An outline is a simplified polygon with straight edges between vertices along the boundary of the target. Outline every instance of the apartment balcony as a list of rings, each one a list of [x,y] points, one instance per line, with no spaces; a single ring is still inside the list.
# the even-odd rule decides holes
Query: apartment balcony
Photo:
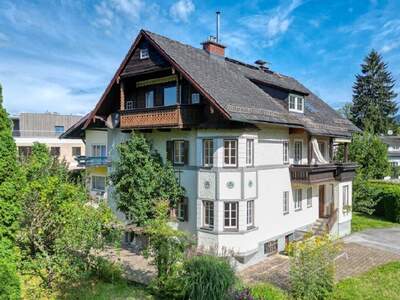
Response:
[[[105,156],[105,157],[84,156],[83,156],[76,156],[75,159],[78,163],[78,166],[83,167],[105,166],[111,165],[110,164],[111,162],[109,158]]]
[[[337,180],[338,181],[351,181],[355,175],[356,163],[328,163],[330,164],[309,165],[290,165],[290,172],[292,183],[305,184],[314,184]]]
[[[163,106],[151,108],[144,108],[121,111],[120,124],[120,129],[141,129],[164,128],[181,128],[190,127],[199,123],[201,118],[201,105],[176,105],[172,106]]]

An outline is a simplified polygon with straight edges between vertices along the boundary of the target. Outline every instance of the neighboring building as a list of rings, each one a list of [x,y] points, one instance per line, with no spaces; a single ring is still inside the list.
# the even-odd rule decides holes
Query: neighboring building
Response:
[[[400,136],[382,136],[381,139],[388,147],[388,159],[392,166],[399,166],[400,164]]]
[[[67,115],[62,115],[55,113],[22,113],[15,116],[11,116],[13,123],[13,134],[18,150],[20,156],[28,156],[31,152],[33,143],[36,142],[42,143],[47,145],[51,154],[65,160],[69,164],[69,168],[72,169],[78,168],[78,164],[75,158],[85,153],[85,145],[81,139],[61,139],[58,137],[83,117],[79,116]]]
[[[313,228],[317,231],[325,226],[334,234],[341,236],[351,233],[352,181],[356,165],[349,163],[338,164],[331,162],[334,145],[344,142],[346,151],[352,132],[359,131],[352,123],[342,117],[313,93],[293,78],[279,74],[265,67],[260,60],[257,67],[224,56],[224,47],[211,39],[203,43],[203,49],[198,49],[150,32],[142,30],[94,110],[64,134],[65,138],[84,137],[86,141],[86,160],[91,180],[92,193],[103,193],[112,209],[116,207],[112,186],[107,186],[107,176],[113,170],[110,162],[117,159],[116,146],[128,138],[131,131],[143,133],[163,158],[172,161],[181,184],[185,188],[186,197],[178,206],[179,227],[194,234],[199,246],[233,250],[238,261],[247,263],[284,249],[285,245],[300,233]]]

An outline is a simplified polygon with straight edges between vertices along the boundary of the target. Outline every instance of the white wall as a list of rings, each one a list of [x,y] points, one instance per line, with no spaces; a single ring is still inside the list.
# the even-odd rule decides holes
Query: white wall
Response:
[[[108,141],[107,136],[108,134],[106,130],[87,130],[85,131],[86,141],[86,156],[92,156],[92,145],[106,145],[107,154],[109,150],[107,146]]]

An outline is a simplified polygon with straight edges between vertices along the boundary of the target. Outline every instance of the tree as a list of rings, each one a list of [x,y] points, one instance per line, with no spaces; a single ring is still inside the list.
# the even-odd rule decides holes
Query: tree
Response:
[[[346,103],[342,106],[344,107],[339,108],[337,111],[341,116],[347,119],[351,120],[352,114],[351,116],[352,104],[350,103]]]
[[[118,208],[132,221],[139,226],[145,225],[154,215],[156,202],[161,199],[165,199],[169,201],[171,206],[175,206],[176,202],[183,197],[183,191],[178,182],[173,169],[169,162],[163,163],[159,154],[154,152],[143,136],[138,134],[132,134],[131,138],[125,143],[118,145],[119,160],[115,165],[115,170],[111,175],[111,179],[116,191]]]
[[[394,117],[398,109],[395,100],[397,96],[393,89],[395,84],[391,74],[387,69],[387,64],[382,59],[381,55],[373,49],[366,58],[361,66],[361,74],[356,75],[356,81],[353,87],[353,105],[351,109],[351,119],[355,125],[362,129],[367,129],[376,134],[387,134],[388,129],[394,129],[396,126]]]

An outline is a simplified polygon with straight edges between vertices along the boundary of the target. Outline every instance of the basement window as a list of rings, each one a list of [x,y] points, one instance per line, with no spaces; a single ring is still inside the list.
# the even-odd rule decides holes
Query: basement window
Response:
[[[304,113],[304,97],[297,95],[290,94],[288,98],[288,102],[289,111]]]
[[[146,48],[142,49],[140,49],[140,59],[145,59],[149,58],[149,50]]]

